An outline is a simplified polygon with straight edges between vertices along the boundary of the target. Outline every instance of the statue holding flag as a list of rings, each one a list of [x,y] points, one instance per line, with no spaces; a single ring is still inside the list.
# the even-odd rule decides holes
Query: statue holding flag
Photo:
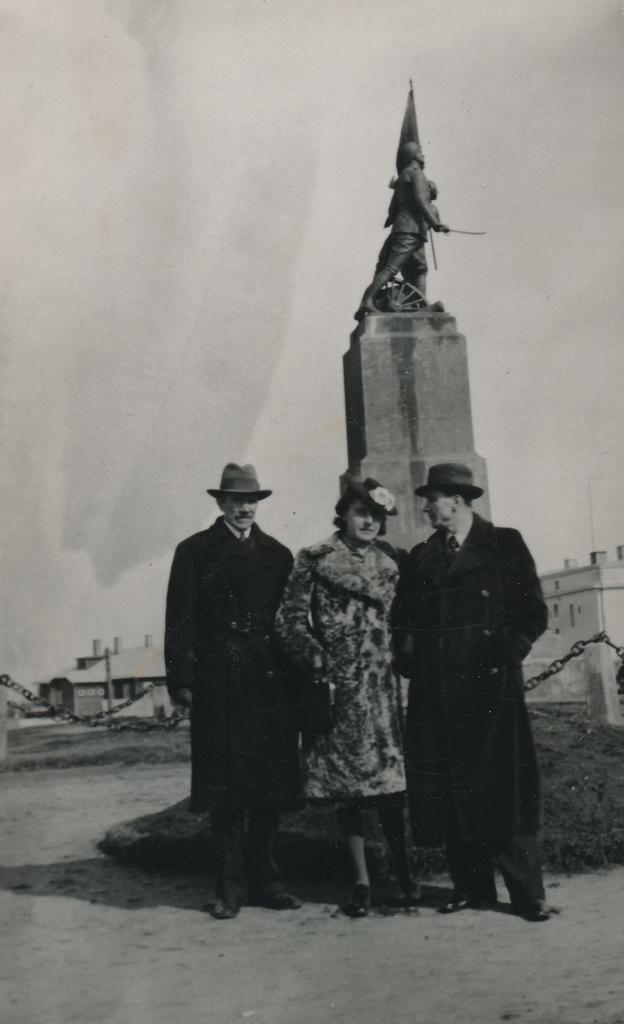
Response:
[[[437,209],[431,201],[437,196],[437,190],[433,182],[428,181],[424,173],[424,156],[419,141],[412,85],[410,81],[410,89],[399,142],[396,161],[398,177],[390,183],[393,193],[385,226],[391,226],[391,231],[380,251],[373,280],[364,293],[355,318],[362,319],[366,314],[380,312],[375,300],[383,288],[400,272],[403,278],[411,287],[411,293],[421,307],[426,305],[426,286],[427,264],[424,248],[429,231],[449,232],[449,228],[441,222]]]

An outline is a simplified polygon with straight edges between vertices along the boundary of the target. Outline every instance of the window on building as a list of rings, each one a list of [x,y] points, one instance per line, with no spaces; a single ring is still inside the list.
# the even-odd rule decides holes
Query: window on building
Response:
[[[559,635],[560,631],[559,628],[555,628],[554,633],[558,635]]]
[[[555,590],[559,590],[559,581],[557,580],[555,581],[554,582],[554,588]]]
[[[559,611],[559,607],[557,603],[555,602],[553,606],[553,613],[555,618],[558,617]]]
[[[582,609],[581,606],[577,606],[577,611],[579,615],[582,613]]]
[[[114,699],[119,700],[123,699],[123,682],[119,680],[113,680],[113,693]]]
[[[575,612],[574,605],[570,604],[569,606],[570,622],[571,627],[575,627]]]

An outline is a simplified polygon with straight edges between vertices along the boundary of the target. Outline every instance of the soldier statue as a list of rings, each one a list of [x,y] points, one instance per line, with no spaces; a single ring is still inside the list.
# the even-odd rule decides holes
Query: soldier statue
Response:
[[[431,200],[437,197],[437,190],[433,182],[428,181],[424,173],[424,157],[420,144],[409,141],[400,146],[398,157],[398,177],[391,185],[393,193],[385,226],[391,226],[391,231],[380,251],[373,280],[364,293],[355,317],[359,321],[368,313],[381,312],[375,304],[378,292],[400,272],[425,298],[427,266],[424,250],[428,230],[449,232],[448,226],[442,223],[438,212]]]

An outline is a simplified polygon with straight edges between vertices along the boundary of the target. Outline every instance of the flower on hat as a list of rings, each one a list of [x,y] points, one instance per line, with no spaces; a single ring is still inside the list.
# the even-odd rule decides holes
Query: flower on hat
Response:
[[[394,496],[390,491],[383,487],[379,486],[369,492],[370,497],[376,504],[380,506],[388,513],[394,510],[396,503]]]

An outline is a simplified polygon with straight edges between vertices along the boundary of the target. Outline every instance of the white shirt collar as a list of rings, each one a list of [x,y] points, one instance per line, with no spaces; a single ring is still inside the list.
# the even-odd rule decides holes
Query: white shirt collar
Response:
[[[471,512],[471,518],[466,528],[462,531],[457,531],[454,535],[457,541],[459,546],[461,546],[465,540],[472,527],[473,521],[473,515]]]
[[[251,531],[251,527],[248,527],[245,531],[241,532],[237,531],[234,527],[229,524],[225,518],[224,518],[223,522],[228,529],[237,540],[244,539],[248,539]]]

